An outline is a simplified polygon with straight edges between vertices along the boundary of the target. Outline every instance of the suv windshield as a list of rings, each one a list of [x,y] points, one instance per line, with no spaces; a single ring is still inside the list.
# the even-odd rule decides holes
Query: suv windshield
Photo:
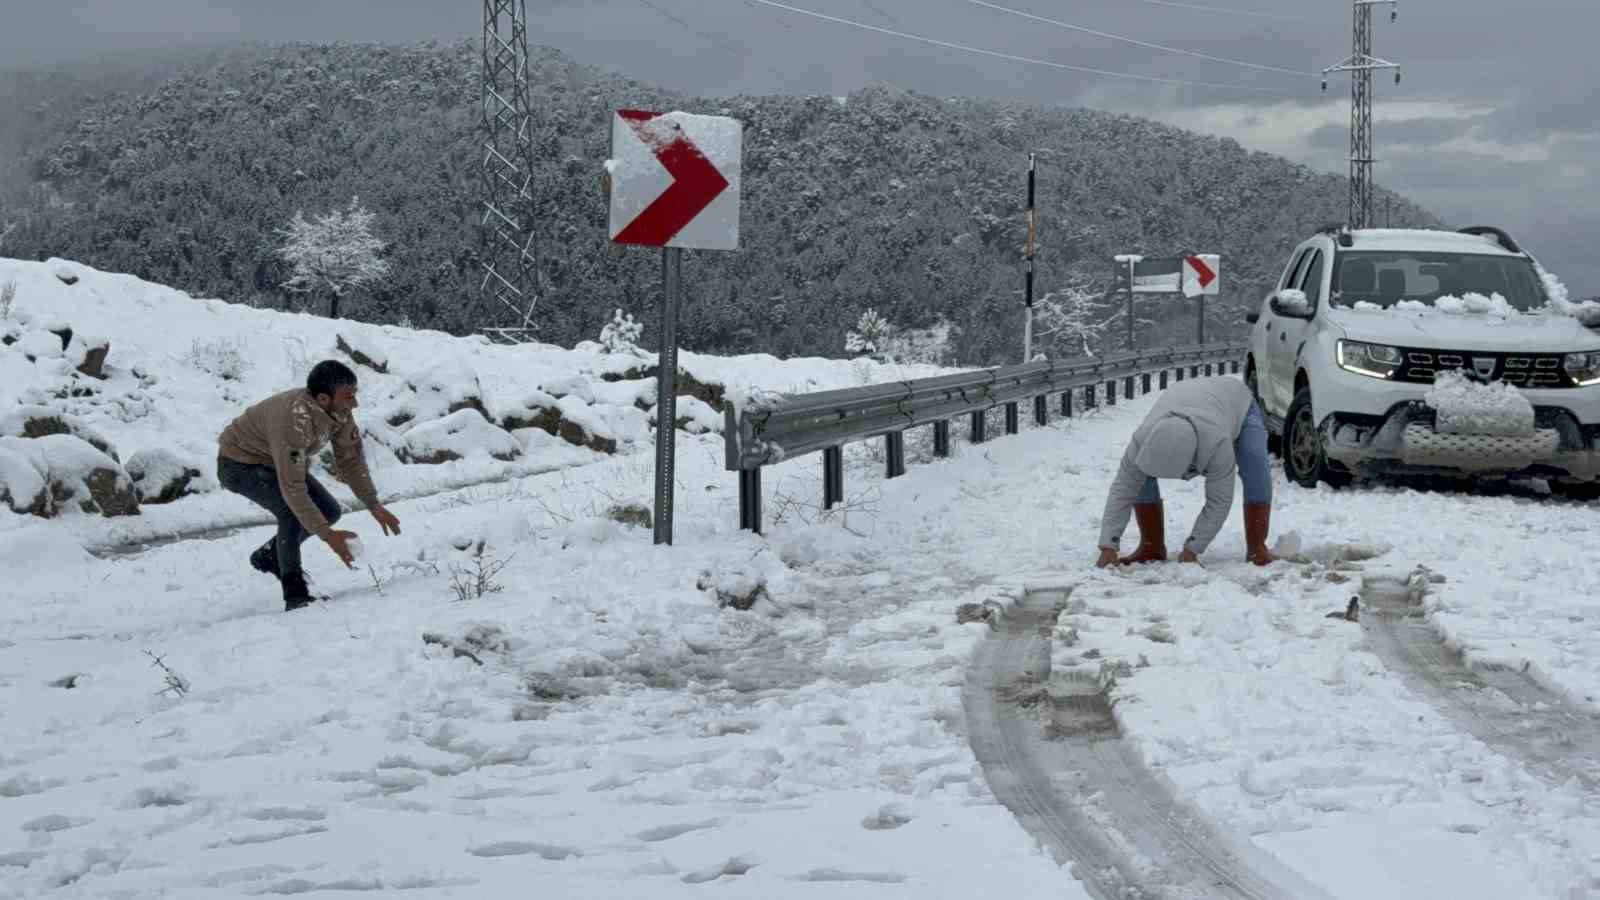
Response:
[[[1335,304],[1351,307],[1363,302],[1390,309],[1402,301],[1416,301],[1428,304],[1443,296],[1461,297],[1471,292],[1487,296],[1498,293],[1517,311],[1529,312],[1545,305],[1546,299],[1540,280],[1530,260],[1524,257],[1434,252],[1378,251],[1352,251],[1339,253],[1331,284],[1331,296]]]

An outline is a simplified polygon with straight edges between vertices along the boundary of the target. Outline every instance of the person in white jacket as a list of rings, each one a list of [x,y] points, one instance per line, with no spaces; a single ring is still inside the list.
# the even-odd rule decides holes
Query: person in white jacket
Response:
[[[1247,560],[1261,566],[1275,560],[1266,543],[1270,524],[1272,489],[1265,426],[1249,387],[1233,377],[1210,377],[1179,382],[1164,392],[1133,436],[1122,457],[1119,473],[1111,485],[1102,518],[1097,567],[1167,560],[1163,508],[1157,480],[1165,478],[1188,479],[1204,475],[1206,501],[1180,554],[1180,562],[1196,562],[1219,532],[1233,501],[1233,482],[1236,472],[1243,486],[1243,512]],[[1120,539],[1132,513],[1140,531],[1140,544],[1133,554],[1119,559]]]

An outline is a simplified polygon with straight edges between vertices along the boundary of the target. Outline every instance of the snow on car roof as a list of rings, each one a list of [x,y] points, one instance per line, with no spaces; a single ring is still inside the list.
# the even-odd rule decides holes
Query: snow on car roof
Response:
[[[1351,232],[1353,239],[1351,250],[1395,251],[1448,252],[1516,256],[1500,245],[1492,235],[1474,235],[1451,231],[1420,229],[1359,229]]]

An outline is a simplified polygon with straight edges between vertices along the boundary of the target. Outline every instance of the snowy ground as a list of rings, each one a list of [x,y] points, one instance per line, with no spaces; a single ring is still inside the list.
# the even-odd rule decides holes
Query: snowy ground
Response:
[[[77,515],[54,523],[0,512],[0,896],[222,896],[367,890],[418,896],[773,897],[1085,896],[990,795],[965,738],[960,694],[967,663],[987,626],[955,623],[958,604],[1014,598],[1031,583],[1072,589],[1054,638],[1055,671],[1115,675],[1116,714],[1146,762],[1204,812],[1338,898],[1570,898],[1600,894],[1600,817],[1589,785],[1548,783],[1452,727],[1371,653],[1359,624],[1329,618],[1369,575],[1426,565],[1447,578],[1427,598],[1430,621],[1475,660],[1521,667],[1580,704],[1600,696],[1600,576],[1590,564],[1596,509],[1526,496],[1475,496],[1385,487],[1336,492],[1277,485],[1274,533],[1297,532],[1304,561],[1247,567],[1236,515],[1199,566],[1090,572],[1104,487],[1147,400],[972,447],[958,424],[955,458],[932,463],[913,434],[909,474],[886,483],[874,447],[849,448],[844,514],[820,515],[821,458],[796,459],[767,472],[767,535],[738,532],[736,480],[721,470],[721,436],[679,433],[676,545],[653,547],[650,532],[605,518],[611,499],[649,496],[649,453],[613,457],[550,444],[509,465],[480,460],[378,471],[385,497],[446,473],[496,475],[495,464],[552,469],[393,504],[406,533],[385,540],[363,513],[345,520],[366,538],[361,570],[344,572],[326,551],[308,546],[310,574],[333,601],[286,616],[273,583],[243,564],[265,527],[98,559],[82,547],[248,518],[249,506],[220,494],[189,498],[131,521]],[[105,431],[125,447],[160,438],[197,454],[234,407],[287,377],[284,337],[327,339],[321,320],[250,312],[248,331],[228,330],[233,306],[197,317],[247,346],[257,375],[230,400],[206,399],[214,379],[150,399],[160,420]],[[847,362],[690,359],[698,374],[750,387],[841,386],[860,376]],[[486,382],[530,387],[585,364],[578,351],[518,351],[450,341]],[[101,330],[122,345],[188,347],[195,338],[131,318]],[[450,584],[480,563],[507,563],[492,580],[500,590],[461,599]],[[1180,534],[1200,508],[1199,488],[1167,490],[1169,533]],[[427,357],[444,339],[386,331],[391,361]],[[766,587],[751,611],[718,607],[717,591]],[[156,655],[188,688],[168,692]],[[193,428],[175,403],[193,401]]]

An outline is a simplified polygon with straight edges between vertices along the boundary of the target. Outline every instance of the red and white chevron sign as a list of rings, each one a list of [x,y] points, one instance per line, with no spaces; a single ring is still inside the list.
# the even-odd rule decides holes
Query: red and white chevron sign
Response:
[[[613,119],[611,158],[605,163],[610,177],[610,238],[617,244],[721,250],[737,250],[739,235],[742,124],[727,117],[617,109]]]
[[[1216,254],[1200,254],[1185,257],[1183,261],[1181,289],[1184,295],[1190,297],[1198,295],[1215,295],[1219,293],[1220,256]]]

